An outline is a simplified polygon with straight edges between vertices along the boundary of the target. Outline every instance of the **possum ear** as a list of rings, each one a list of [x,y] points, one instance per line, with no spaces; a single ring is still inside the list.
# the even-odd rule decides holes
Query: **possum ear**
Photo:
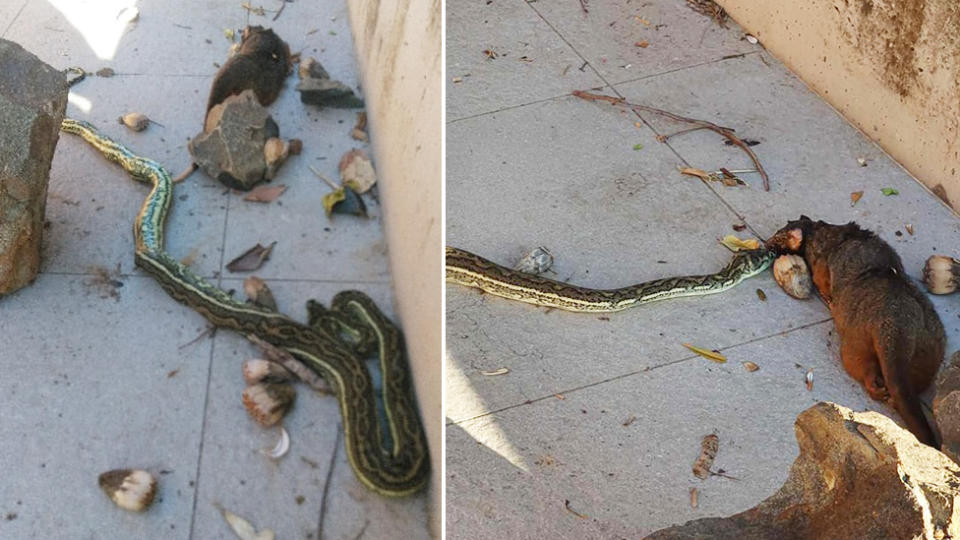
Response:
[[[801,221],[812,221],[809,217],[805,215],[801,215],[799,219]]]
[[[801,228],[796,228],[788,231],[788,241],[787,239],[788,248],[792,251],[799,251],[803,243],[803,232]]]

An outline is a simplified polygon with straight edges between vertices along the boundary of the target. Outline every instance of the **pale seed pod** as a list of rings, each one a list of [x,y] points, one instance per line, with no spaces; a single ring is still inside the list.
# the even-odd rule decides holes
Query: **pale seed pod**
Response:
[[[774,264],[773,269],[775,280],[786,293],[791,296],[798,299],[805,299],[810,297],[812,293],[812,282],[809,270],[803,258],[797,255],[784,255],[777,258]]]
[[[245,382],[249,385],[253,385],[264,382],[287,382],[293,380],[293,375],[285,368],[277,363],[262,359],[250,359],[245,361],[242,366],[243,375]]]
[[[929,292],[939,295],[952,293],[957,290],[960,279],[960,261],[949,256],[937,255],[933,255],[927,259],[923,272],[923,280],[922,280]]]
[[[98,483],[110,499],[121,508],[131,511],[140,512],[148,508],[153,501],[157,490],[157,481],[150,473],[142,470],[120,469],[106,472],[99,476]]]
[[[290,384],[274,383],[260,383],[247,387],[244,391],[242,396],[244,405],[250,415],[256,422],[265,427],[269,427],[279,422],[292,406],[296,395],[295,389]]]

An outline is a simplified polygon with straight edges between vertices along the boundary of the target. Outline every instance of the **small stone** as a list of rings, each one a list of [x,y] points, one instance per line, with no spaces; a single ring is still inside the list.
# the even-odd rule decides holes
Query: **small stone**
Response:
[[[296,87],[301,96],[301,101],[306,104],[338,108],[362,108],[364,104],[363,100],[357,97],[350,87],[339,81],[330,79],[329,75],[319,62],[310,57],[301,60],[299,71],[300,81]]]

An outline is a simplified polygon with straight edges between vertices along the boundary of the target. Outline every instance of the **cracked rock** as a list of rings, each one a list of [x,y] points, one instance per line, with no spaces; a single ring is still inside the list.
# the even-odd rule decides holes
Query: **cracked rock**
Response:
[[[362,99],[358,98],[350,87],[339,81],[330,79],[329,75],[320,63],[310,57],[301,60],[299,69],[300,81],[296,87],[303,103],[307,104],[337,108],[361,108],[365,106]]]

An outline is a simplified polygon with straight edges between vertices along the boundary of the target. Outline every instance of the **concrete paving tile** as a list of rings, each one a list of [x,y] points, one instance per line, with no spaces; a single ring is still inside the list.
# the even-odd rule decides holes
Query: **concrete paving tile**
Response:
[[[686,3],[670,0],[656,0],[639,3],[628,0],[589,2],[589,13],[584,14],[579,2],[534,2],[529,5],[544,17],[579,54],[583,55],[608,83],[622,82],[717,60],[727,56],[758,51],[762,48],[741,39],[743,31],[734,21],[728,21],[729,29],[723,29],[712,19],[694,11]],[[647,47],[636,45],[646,41]]]
[[[447,538],[639,538],[657,529],[701,517],[726,515],[747,509],[775,492],[787,477],[791,463],[798,454],[792,425],[798,413],[820,401],[833,401],[856,410],[868,408],[891,414],[884,406],[870,400],[859,386],[843,372],[830,322],[731,349],[728,363],[720,365],[698,358],[566,394],[563,399],[549,398],[447,427]],[[703,435],[718,433],[721,443],[714,466],[739,480],[714,477],[702,481],[692,476],[691,467],[697,456]],[[808,366],[815,369],[814,391],[807,391],[803,377]],[[759,371],[748,373],[740,364],[747,359],[760,365]],[[699,507],[690,508],[689,489],[698,489]],[[582,519],[564,509],[567,500],[571,509],[586,516]]]
[[[14,0],[1,3],[0,6],[0,37],[4,37],[6,32],[10,26],[14,23],[16,18],[28,2],[28,0]]]
[[[110,162],[78,137],[61,133],[51,170],[46,217],[50,224],[44,239],[43,272],[88,273],[93,266],[113,270],[118,263],[123,273],[133,273],[133,222],[150,188],[134,181],[117,165]],[[92,102],[89,112],[74,104],[68,106],[68,116],[91,122],[106,135],[123,143],[139,155],[159,161],[173,175],[179,174],[191,161],[185,146],[203,112],[202,96],[207,86],[201,79],[189,77],[117,77],[106,79],[93,77],[74,87],[73,93]],[[195,173],[187,181],[176,185],[172,209],[167,218],[167,248],[175,257],[192,259],[194,269],[207,277],[219,270],[227,201],[223,186]],[[135,133],[117,123],[118,116],[140,110],[164,126],[151,125],[146,131]],[[174,94],[183,91],[194,97],[198,107],[186,106]],[[143,85],[142,91],[132,94],[123,88],[130,84]]]
[[[447,119],[452,120],[566,94],[573,90],[602,85],[603,81],[588,66],[581,70],[584,60],[567,44],[522,0],[508,0],[504,2],[475,2],[468,0],[450,0],[446,6],[446,58]],[[484,53],[488,49],[499,56],[491,59]],[[453,82],[456,77],[462,82]]]
[[[193,534],[194,538],[234,538],[213,503],[218,503],[262,527],[272,528],[279,538],[321,538],[317,533],[323,502],[326,496],[322,538],[339,538],[351,532],[353,537],[368,521],[366,535],[382,538],[387,530],[402,538],[426,537],[426,499],[422,496],[390,501],[369,492],[356,480],[344,454],[342,438],[337,437],[341,419],[337,404],[333,396],[320,396],[300,384],[294,410],[283,420],[292,440],[289,455],[276,462],[258,453],[259,448],[271,448],[279,436],[277,428],[263,429],[250,420],[239,398],[245,386],[241,374],[241,364],[244,359],[258,357],[258,351],[238,334],[222,331],[216,335],[210,383]],[[327,304],[335,293],[346,288],[347,284],[322,284],[298,282],[269,282],[281,310],[300,320],[305,320],[304,300],[311,297]],[[389,315],[391,292],[388,285],[348,284],[368,293]],[[222,287],[241,290],[242,280],[225,279]]]
[[[611,288],[669,276],[713,273],[729,262],[730,254],[715,239],[731,232],[736,217],[703,185],[674,178],[676,159],[643,125],[639,129],[621,112],[570,97],[457,122],[448,125],[447,244],[467,249],[508,266],[538,244],[550,248],[556,257],[554,278],[589,287]],[[710,347],[725,347],[830,317],[818,301],[790,302],[769,276],[758,277],[722,295],[674,300],[606,316],[550,311],[489,296],[453,284],[447,287],[448,373],[455,368],[476,388],[482,400],[448,400],[448,416],[459,420],[529,399],[682,358],[690,354],[680,343],[697,342]],[[482,376],[481,372],[503,367],[513,370],[510,378]],[[759,287],[767,292],[769,300],[761,303],[754,291]],[[599,361],[583,362],[585,354],[596,355]],[[774,315],[790,310],[790,317]],[[474,143],[484,141],[482,150]]]
[[[919,277],[925,259],[935,252],[957,255],[960,242],[960,221],[954,213],[806,87],[776,61],[753,55],[616,86],[628,100],[660,107],[682,115],[703,119],[735,128],[741,137],[762,141],[753,148],[771,177],[771,192],[763,193],[758,175],[742,175],[750,184],[750,188],[712,186],[760,235],[767,236],[801,214],[838,224],[853,220],[878,233],[899,251],[909,272]],[[709,132],[693,132],[668,141],[693,167],[715,170],[721,167],[736,169],[753,168],[749,160],[738,148],[724,145],[720,136]],[[660,133],[673,131],[679,127],[644,113]],[[851,206],[851,192],[864,191],[863,199]],[[881,188],[894,187],[900,195],[883,196]],[[912,236],[903,229],[910,222],[916,233]],[[866,158],[867,167],[859,166],[858,157]]]
[[[151,279],[123,278],[118,298],[102,297],[105,291],[83,276],[41,275],[33,285],[2,299],[0,364],[6,375],[0,379],[0,391],[6,397],[0,431],[0,466],[6,472],[0,486],[0,515],[11,516],[0,520],[0,538],[188,538],[210,352],[209,342],[182,348],[204,325],[199,315],[172,302]],[[115,507],[97,486],[97,475],[110,469],[130,467],[147,469],[159,479],[158,501],[144,515],[133,515]],[[58,306],[55,319],[51,317],[51,306]]]

